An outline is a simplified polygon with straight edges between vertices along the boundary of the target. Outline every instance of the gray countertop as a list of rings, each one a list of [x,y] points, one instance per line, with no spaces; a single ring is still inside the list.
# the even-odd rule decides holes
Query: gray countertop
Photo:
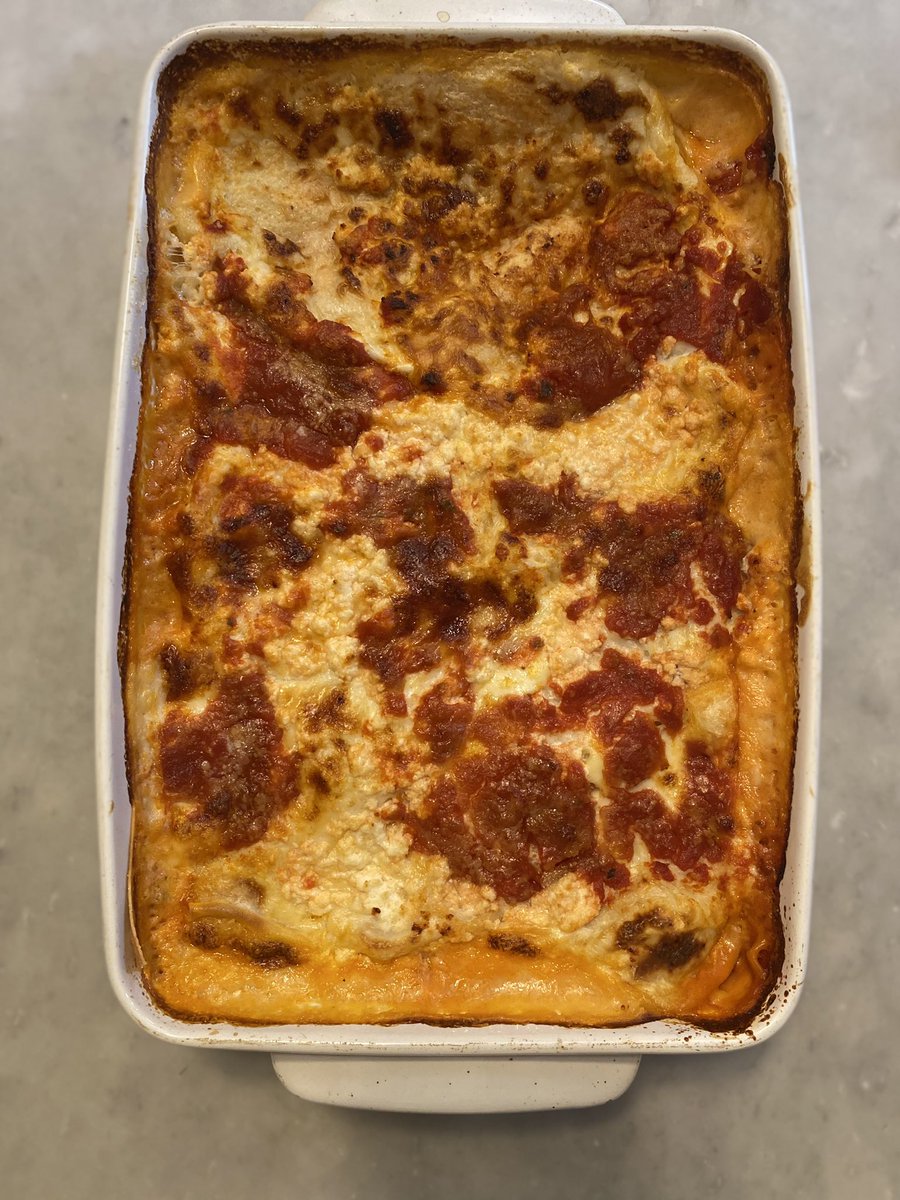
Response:
[[[8,1197],[310,1197],[596,1197],[636,1200],[765,1195],[887,1200],[900,1193],[897,1048],[900,985],[897,799],[900,653],[900,500],[896,459],[900,430],[900,7],[894,1],[620,0],[628,21],[702,23],[736,27],[777,53],[794,99],[810,264],[823,448],[826,579],[824,741],[811,969],[801,1006],[784,1031],[757,1050],[715,1057],[647,1058],[625,1098],[606,1107],[569,1113],[469,1118],[394,1116],[320,1107],[296,1100],[278,1085],[266,1055],[180,1049],[154,1041],[134,1027],[113,998],[102,965],[94,800],[92,704],[94,574],[104,446],[136,107],[143,73],[159,45],[188,24],[244,17],[300,19],[308,4],[173,0],[131,5],[104,0],[6,0],[0,46],[0,226],[2,275],[0,468],[2,571],[2,806],[0,810],[0,1177]]]

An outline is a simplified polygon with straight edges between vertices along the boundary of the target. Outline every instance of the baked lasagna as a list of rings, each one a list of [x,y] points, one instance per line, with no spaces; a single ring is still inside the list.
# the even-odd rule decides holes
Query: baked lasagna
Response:
[[[795,575],[799,509],[794,465],[785,218],[765,86],[741,57],[684,43],[339,39],[196,44],[163,73],[149,175],[149,303],[121,641],[133,827],[130,901],[145,985],[163,1008],[187,1018],[241,1023],[538,1022],[602,1027],[669,1017],[715,1029],[744,1026],[772,990],[783,954],[778,890],[788,826],[795,724]]]

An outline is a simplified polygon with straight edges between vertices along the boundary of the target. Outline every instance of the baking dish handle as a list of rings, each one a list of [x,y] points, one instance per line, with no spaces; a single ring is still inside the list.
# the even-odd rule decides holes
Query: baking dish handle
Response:
[[[306,1100],[345,1107],[383,1111],[450,1114],[506,1113],[596,1106],[620,1097],[632,1082],[640,1064],[640,1056],[602,1057],[419,1057],[414,1058],[284,1054],[275,1054],[272,1061],[278,1078],[291,1093]]]
[[[614,8],[600,0],[433,0],[433,6],[424,6],[420,0],[321,0],[309,12],[305,19],[314,23],[365,24],[393,24],[418,27],[425,25],[469,26],[482,24],[543,25],[559,21],[567,24],[599,26],[622,25],[625,21]]]

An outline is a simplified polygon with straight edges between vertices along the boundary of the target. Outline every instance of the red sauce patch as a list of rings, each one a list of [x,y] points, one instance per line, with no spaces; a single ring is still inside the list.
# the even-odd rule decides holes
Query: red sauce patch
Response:
[[[227,675],[222,679],[217,696],[196,716],[179,707],[169,708],[160,732],[160,760],[164,790],[169,796],[193,802],[197,807],[192,822],[215,828],[223,848],[232,849],[253,844],[265,835],[271,818],[289,804],[297,792],[297,756],[284,753],[283,738],[261,671]]]
[[[615,854],[628,860],[632,854],[635,833],[640,835],[654,859],[673,863],[684,871],[696,870],[702,861],[717,862],[724,858],[734,830],[733,803],[730,782],[726,773],[714,765],[705,747],[699,741],[687,744],[686,779],[680,808],[672,812],[655,791],[648,789],[633,792],[619,791],[602,813],[608,843]]]
[[[412,847],[419,852],[444,856],[453,876],[492,887],[501,898],[513,904],[528,900],[550,881],[572,870],[598,873],[600,886],[625,886],[627,871],[596,851],[591,787],[579,763],[559,758],[551,748],[534,745],[464,758],[433,787],[420,814],[401,804],[394,817],[404,822],[412,837]]]
[[[655,670],[641,666],[617,650],[606,649],[601,659],[601,670],[589,673],[566,686],[561,693],[559,710],[562,718],[569,726],[583,724],[589,719],[603,742],[611,743],[624,732],[625,721],[636,707],[652,707],[653,717],[672,735],[681,729],[683,718],[683,691],[669,683]]]
[[[206,539],[206,549],[217,566],[220,577],[229,584],[247,590],[278,586],[281,572],[297,573],[308,565],[313,555],[312,549],[293,529],[295,513],[274,488],[255,477],[229,477],[222,486],[225,495],[219,514],[219,525],[223,535]]]
[[[706,625],[715,615],[708,601],[695,594],[690,567],[696,562],[706,586],[730,617],[740,592],[745,543],[736,525],[715,510],[715,503],[687,497],[638,505],[631,514],[615,503],[600,504],[578,491],[575,477],[563,472],[555,490],[514,478],[494,482],[493,491],[512,534],[537,536],[551,533],[568,544],[563,560],[563,574],[580,578],[592,556],[599,554],[607,561],[598,573],[599,596],[606,601],[606,623],[610,629],[626,638],[651,637],[665,616]]]
[[[342,482],[343,498],[330,510],[326,526],[329,532],[341,537],[364,533],[380,548],[398,552],[394,564],[399,567],[404,559],[414,557],[398,549],[406,542],[427,543],[431,550],[427,556],[434,564],[458,561],[474,548],[474,538],[468,518],[454,500],[450,478],[430,477],[424,481],[401,475],[379,481],[363,469],[348,472]]]
[[[774,170],[775,160],[775,146],[774,137],[771,129],[765,129],[745,151],[744,157],[749,169],[760,178],[766,178],[771,176]]]
[[[743,164],[739,162],[732,162],[719,166],[714,174],[710,175],[707,180],[710,189],[717,195],[726,195],[735,191],[741,186],[743,179]]]
[[[406,542],[400,568],[410,584],[409,590],[372,617],[359,623],[356,631],[361,644],[360,660],[376,672],[386,685],[398,684],[406,675],[436,666],[446,651],[462,654],[478,620],[481,632],[491,641],[499,640],[515,625],[528,621],[537,610],[536,600],[526,586],[517,580],[499,582],[491,579],[464,580],[442,571],[430,548],[416,540],[411,546]]]
[[[415,734],[429,745],[433,761],[441,763],[446,761],[463,748],[472,718],[474,707],[470,689],[464,684],[454,687],[448,682],[441,682],[427,692],[419,703],[414,716],[413,727]]]
[[[646,260],[666,260],[677,254],[681,245],[681,235],[677,227],[675,212],[669,204],[652,193],[633,190],[622,192],[615,200],[602,224],[594,232],[591,243],[591,254],[600,271],[610,286],[617,286],[615,273],[618,268],[632,268]]]
[[[469,733],[470,738],[491,749],[500,749],[520,742],[530,734],[554,732],[565,728],[565,723],[560,717],[559,710],[549,701],[536,695],[506,696],[495,704],[481,707],[473,720]]]
[[[530,351],[538,369],[537,396],[547,401],[548,417],[560,422],[571,416],[588,416],[635,387],[640,377],[640,368],[620,338],[601,326],[557,318],[555,323],[542,326],[532,337]]]
[[[638,505],[633,513],[627,513],[616,505],[609,505],[594,537],[607,561],[598,574],[599,594],[606,602],[606,623],[608,628],[626,638],[652,637],[665,616],[706,625],[715,614],[707,601],[695,594],[690,566],[696,562],[707,588],[719,603],[726,616],[730,616],[736,604],[742,581],[741,565],[746,546],[739,530],[726,516],[709,511],[703,503],[685,498]]]
[[[264,447],[277,454],[319,468],[333,464],[341,447],[353,445],[370,423],[373,406],[407,398],[414,391],[406,379],[376,364],[348,328],[335,322],[315,320],[300,297],[308,290],[308,277],[280,276],[259,301],[248,302],[246,278],[231,265],[216,272],[215,302],[232,323],[232,335],[220,352],[224,382],[206,381],[197,383],[194,425],[198,436],[185,464],[190,472],[212,443],[243,444],[254,450]]]
[[[534,596],[520,579],[461,578],[450,570],[475,547],[469,520],[453,499],[451,480],[433,477],[422,482],[403,475],[381,482],[359,469],[344,477],[344,498],[331,508],[324,529],[339,537],[363,533],[388,552],[392,565],[406,583],[407,590],[356,628],[361,645],[360,660],[378,674],[384,684],[395,687],[406,675],[437,665],[446,649],[461,652],[476,626],[490,640],[499,640],[515,625],[529,620],[538,609]]]
[[[212,664],[209,658],[201,652],[193,651],[184,652],[173,643],[166,643],[160,652],[159,659],[166,686],[166,697],[168,701],[177,701],[191,696],[200,688],[210,683],[214,677]]]
[[[555,489],[549,489],[518,478],[509,478],[497,481],[492,486],[495,497],[512,534],[517,535],[558,534],[576,538],[590,524],[594,503],[578,491],[576,476],[563,471]]]
[[[519,332],[527,347],[527,356],[535,375],[523,384],[538,406],[533,420],[539,425],[556,426],[569,419],[589,416],[635,386],[640,377],[640,367],[619,335],[593,322],[588,313],[589,294],[584,288],[572,287],[563,292],[555,301],[532,312],[520,323]]]
[[[582,596],[571,602],[565,609],[567,619],[573,622],[577,622],[592,607],[595,602],[593,597],[587,596]]]
[[[633,362],[641,364],[656,351],[663,337],[673,337],[700,348],[714,361],[725,362],[735,341],[767,321],[774,308],[767,292],[747,271],[735,252],[725,260],[712,250],[699,244],[711,227],[701,222],[680,233],[677,214],[671,206],[651,193],[634,190],[619,195],[604,221],[591,235],[590,254],[597,275],[613,300],[627,308],[620,324]],[[721,187],[731,187],[730,175]]]
[[[636,712],[623,723],[606,753],[604,761],[604,776],[609,788],[634,787],[668,765],[664,745],[655,722],[644,712]]]

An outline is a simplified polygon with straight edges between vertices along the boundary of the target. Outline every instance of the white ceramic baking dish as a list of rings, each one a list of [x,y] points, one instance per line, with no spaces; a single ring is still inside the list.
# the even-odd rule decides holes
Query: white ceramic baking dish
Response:
[[[192,43],[206,39],[265,39],[274,34],[302,39],[351,32],[402,32],[418,37],[451,32],[473,42],[495,34],[524,39],[543,33],[562,38],[587,35],[606,45],[622,35],[622,20],[610,7],[587,0],[530,0],[506,5],[500,0],[433,0],[447,7],[432,13],[427,5],[394,0],[328,0],[298,24],[237,23],[191,29],[164,47],[149,72],[140,109],[128,252],[110,422],[100,549],[97,624],[96,691],[97,770],[106,958],[113,987],[125,1010],[149,1033],[179,1044],[268,1051],[283,1083],[298,1095],[339,1104],[411,1111],[502,1111],[595,1104],[618,1096],[633,1079],[642,1054],[724,1051],[752,1046],[780,1029],[796,1004],[806,968],[813,851],[820,674],[820,612],[817,442],[806,275],[789,103],[781,73],[769,55],[754,42],[734,32],[704,27],[628,27],[628,36],[690,40],[737,50],[763,70],[771,93],[778,161],[788,200],[797,445],[809,557],[807,615],[799,637],[800,710],[792,817],[781,896],[786,948],[782,975],[766,1008],[744,1032],[714,1033],[667,1020],[618,1029],[577,1029],[533,1025],[442,1028],[427,1025],[246,1027],[182,1022],[157,1009],[145,991],[132,954],[127,922],[126,885],[131,814],[125,772],[123,713],[116,655],[128,497],[141,392],[140,363],[145,330],[147,215],[144,185],[148,146],[156,116],[156,83],[162,69]]]

